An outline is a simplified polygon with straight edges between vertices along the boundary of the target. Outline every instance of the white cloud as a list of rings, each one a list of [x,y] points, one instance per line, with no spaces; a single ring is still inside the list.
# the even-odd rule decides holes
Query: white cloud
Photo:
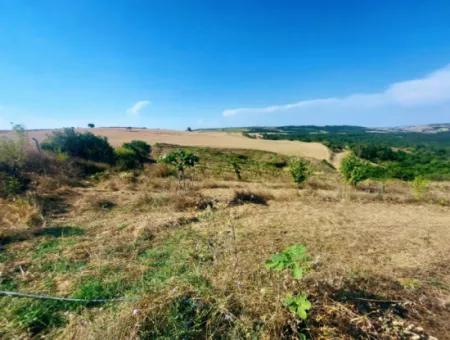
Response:
[[[373,93],[367,93],[353,94],[343,97],[334,97],[305,100],[294,103],[264,107],[248,107],[223,110],[223,117],[230,117],[239,115],[281,113],[285,112],[296,113],[325,113],[340,112],[344,109],[346,113],[360,113],[369,112],[373,109],[389,109],[390,112],[402,112],[411,109],[427,109],[435,107],[442,107],[442,105],[450,104],[450,64],[445,67],[429,74],[422,78],[394,83],[388,86],[384,91]]]
[[[132,105],[131,107],[127,109],[127,114],[134,116],[138,116],[145,107],[149,106],[151,102],[147,100],[141,100]]]

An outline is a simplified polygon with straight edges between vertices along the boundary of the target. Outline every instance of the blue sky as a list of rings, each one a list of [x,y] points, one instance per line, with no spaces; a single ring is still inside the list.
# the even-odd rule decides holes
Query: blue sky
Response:
[[[9,128],[10,122],[23,123],[28,128],[84,126],[91,121],[98,126],[128,125],[175,129],[232,126],[302,124],[346,124],[376,126],[402,125],[450,121],[450,1],[373,1],[369,0],[339,1],[267,1],[261,0],[193,1],[110,1],[46,1],[0,0],[0,128]]]

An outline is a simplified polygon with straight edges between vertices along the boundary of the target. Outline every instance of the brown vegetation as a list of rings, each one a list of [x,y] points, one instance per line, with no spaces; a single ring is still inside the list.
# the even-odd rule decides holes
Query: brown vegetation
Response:
[[[8,297],[0,298],[0,337],[9,338],[45,335],[50,338],[124,339],[137,338],[298,338],[301,333],[316,339],[343,338],[448,338],[450,311],[450,192],[448,183],[432,183],[425,194],[417,197],[408,183],[393,180],[385,183],[365,182],[354,188],[344,183],[337,172],[316,162],[312,179],[301,190],[293,183],[288,172],[271,165],[273,154],[246,152],[247,162],[242,171],[243,180],[237,181],[218,152],[196,149],[201,156],[199,166],[188,171],[186,183],[181,184],[165,166],[147,164],[142,171],[104,174],[88,180],[81,186],[43,184],[49,179],[44,175],[35,177],[34,197],[0,201],[1,247],[0,284],[5,288],[64,296],[87,296],[91,293],[108,297],[125,296],[126,301],[100,306],[58,307],[52,310],[53,321],[60,313],[65,320],[42,329],[29,322],[30,316],[23,314],[23,306],[44,313],[34,301],[19,302]],[[268,271],[263,264],[270,256],[293,244],[305,244],[311,259],[310,268],[301,282],[293,280],[286,275]],[[292,315],[280,302],[288,291],[306,291],[313,305],[306,323]],[[162,146],[155,153],[162,153],[172,147]]]

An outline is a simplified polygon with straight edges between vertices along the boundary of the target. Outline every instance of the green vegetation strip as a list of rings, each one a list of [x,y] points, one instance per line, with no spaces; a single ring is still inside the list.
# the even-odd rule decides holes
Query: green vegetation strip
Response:
[[[70,302],[96,303],[101,303],[119,301],[129,301],[130,299],[121,298],[101,299],[94,299],[90,300],[86,299],[70,298],[59,297],[29,293],[18,292],[8,291],[0,291],[0,295],[3,295],[13,297],[19,297],[39,299],[48,300],[52,300]]]

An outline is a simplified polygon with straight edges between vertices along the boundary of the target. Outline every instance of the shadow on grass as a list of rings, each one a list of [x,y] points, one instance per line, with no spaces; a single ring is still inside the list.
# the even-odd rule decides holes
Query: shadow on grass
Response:
[[[53,226],[51,227],[39,228],[35,229],[23,230],[18,232],[12,233],[6,235],[0,236],[0,250],[2,246],[12,243],[24,241],[36,237],[44,236],[56,238],[76,236],[80,236],[84,234],[85,230],[79,227],[73,226]]]

